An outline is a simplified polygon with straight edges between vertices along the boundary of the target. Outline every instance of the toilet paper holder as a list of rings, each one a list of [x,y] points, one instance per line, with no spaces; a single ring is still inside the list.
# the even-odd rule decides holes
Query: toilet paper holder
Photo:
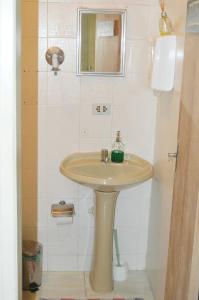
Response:
[[[51,216],[56,218],[61,217],[68,217],[73,218],[74,214],[75,216],[75,211],[74,204],[69,204],[64,201],[61,201],[57,204],[53,204],[51,207]]]

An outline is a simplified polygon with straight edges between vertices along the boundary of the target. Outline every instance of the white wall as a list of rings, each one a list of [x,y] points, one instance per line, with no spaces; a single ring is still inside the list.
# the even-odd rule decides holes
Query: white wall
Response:
[[[121,130],[123,140],[126,146],[126,150],[137,154],[150,161],[153,159],[154,134],[156,110],[156,100],[149,86],[149,78],[151,63],[151,40],[157,33],[157,23],[152,20],[159,10],[156,1],[145,0],[105,1],[73,1],[42,1],[39,5],[40,18],[39,35],[39,79],[38,116],[39,122],[38,137],[38,233],[39,239],[44,245],[44,253],[45,259],[44,266],[46,270],[84,270],[89,269],[92,256],[92,248],[94,229],[94,219],[88,213],[89,208],[93,206],[93,194],[91,190],[76,184],[63,177],[59,171],[60,161],[69,154],[78,151],[86,151],[99,150],[104,147],[111,149],[114,134],[116,130]],[[79,79],[76,74],[77,7],[100,7],[127,8],[126,78],[83,77]],[[127,261],[131,269],[141,270],[145,268],[151,183],[147,182],[135,188],[121,192],[117,205],[116,216],[116,225],[118,232],[122,259]],[[73,225],[63,226],[57,226],[50,215],[50,205],[61,200],[75,203],[76,213]],[[50,71],[45,61],[45,50],[51,46],[59,46],[65,51],[65,62],[61,67],[62,71],[56,76]],[[112,116],[93,116],[91,112],[92,103],[112,103]],[[32,21],[31,16],[34,9],[34,2],[25,1],[25,13],[28,21]],[[27,227],[25,231],[25,236],[30,236],[33,228]]]
[[[19,245],[18,218],[19,211],[18,208],[17,185],[17,119],[16,117],[17,103],[16,70],[16,39],[16,24],[18,28],[19,18],[16,23],[16,4],[14,0],[0,1],[0,34],[1,38],[0,49],[0,63],[1,67],[0,76],[0,157],[0,240],[0,299],[16,300],[20,299],[20,294],[21,290],[20,283],[19,270],[21,266],[21,254]]]

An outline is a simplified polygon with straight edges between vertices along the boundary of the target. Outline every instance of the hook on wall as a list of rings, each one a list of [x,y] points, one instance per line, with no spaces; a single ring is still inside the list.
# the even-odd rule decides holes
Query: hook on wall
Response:
[[[63,50],[57,47],[50,47],[46,52],[46,60],[50,66],[51,64],[52,66],[52,71],[53,71],[56,76],[57,74],[57,72],[60,71],[59,66],[63,63],[65,56]]]

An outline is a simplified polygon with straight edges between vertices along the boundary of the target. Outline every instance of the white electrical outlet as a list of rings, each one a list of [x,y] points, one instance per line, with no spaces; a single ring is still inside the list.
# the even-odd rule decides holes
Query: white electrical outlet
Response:
[[[95,115],[110,115],[111,113],[111,104],[109,103],[96,103],[92,105],[92,114]]]

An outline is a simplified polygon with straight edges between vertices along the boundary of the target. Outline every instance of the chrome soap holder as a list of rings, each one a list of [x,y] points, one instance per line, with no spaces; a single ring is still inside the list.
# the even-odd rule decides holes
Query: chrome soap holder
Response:
[[[57,47],[52,47],[48,49],[46,53],[46,60],[50,66],[51,64],[52,66],[52,71],[53,71],[56,76],[57,74],[57,72],[60,71],[59,66],[64,62],[64,58],[65,58],[63,50]]]

